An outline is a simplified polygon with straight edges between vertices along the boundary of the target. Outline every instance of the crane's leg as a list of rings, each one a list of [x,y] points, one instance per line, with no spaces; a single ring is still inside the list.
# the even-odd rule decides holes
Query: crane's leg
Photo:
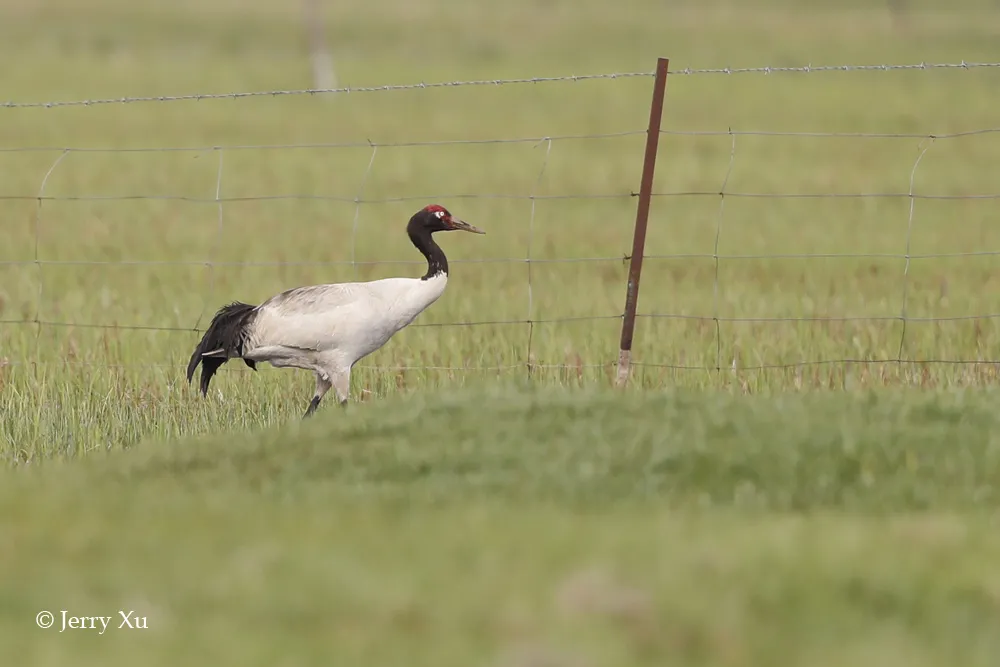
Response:
[[[316,370],[316,390],[302,419],[310,417],[317,409],[321,400],[331,387],[331,383],[328,375],[324,370]]]
[[[351,367],[339,370],[331,374],[333,388],[338,401],[341,407],[346,407],[349,395]]]

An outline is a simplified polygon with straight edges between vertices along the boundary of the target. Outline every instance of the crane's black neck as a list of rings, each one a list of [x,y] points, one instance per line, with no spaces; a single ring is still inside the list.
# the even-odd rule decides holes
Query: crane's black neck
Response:
[[[447,259],[443,250],[433,239],[430,231],[423,227],[415,227],[408,230],[409,237],[414,246],[426,257],[428,264],[428,269],[426,274],[420,279],[427,280],[440,273],[447,275],[449,269]]]

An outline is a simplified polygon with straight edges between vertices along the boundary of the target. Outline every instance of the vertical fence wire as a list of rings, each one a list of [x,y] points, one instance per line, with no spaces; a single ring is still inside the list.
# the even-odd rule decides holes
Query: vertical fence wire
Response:
[[[216,282],[216,263],[218,259],[218,254],[221,249],[224,236],[224,212],[222,196],[223,167],[224,163],[224,149],[216,149],[218,157],[214,199],[216,203],[217,217],[216,235],[206,263],[209,274],[207,298],[203,302],[201,310],[192,329],[197,332],[209,304],[214,302],[214,297]]]
[[[537,195],[548,164],[553,142],[551,138],[547,137],[534,147],[546,143],[546,150],[538,173],[530,195],[530,212],[526,254],[527,276],[527,294],[528,298],[527,309],[528,334],[526,364],[527,376],[531,376],[533,368],[532,347],[534,328],[534,309],[532,276],[533,266],[532,249],[533,245]]]
[[[351,245],[351,263],[355,279],[359,279],[359,271],[356,256],[358,229],[361,208],[365,189],[370,175],[372,171],[378,148],[378,146],[373,145],[370,159],[361,181],[356,195],[354,199],[355,209],[352,224]]]
[[[901,334],[897,356],[898,364],[902,363],[908,319],[909,273],[911,258],[911,245],[915,206],[914,188],[916,172],[924,156],[933,144],[933,139],[930,143],[922,142],[918,148],[919,152],[911,170],[909,181],[909,199],[908,220],[905,247],[905,256],[902,286],[901,321]]]
[[[719,193],[720,200],[716,226],[713,252],[714,266],[713,299],[713,318],[715,326],[716,340],[716,374],[721,373],[721,334],[719,293],[720,281],[720,266],[719,253],[722,225],[724,217],[726,191],[734,164],[736,152],[736,137],[730,127],[731,146],[730,157]],[[733,363],[735,367],[736,361],[734,356]]]
[[[41,212],[45,194],[45,189],[52,174],[59,165],[70,154],[70,148],[65,148],[58,156],[44,175],[38,191],[34,222],[34,245],[33,258],[38,282],[36,296],[35,311],[33,321],[36,327],[35,348],[37,358],[39,350],[39,344],[42,328],[41,309],[43,301],[44,287],[42,264],[40,255],[41,233]]]

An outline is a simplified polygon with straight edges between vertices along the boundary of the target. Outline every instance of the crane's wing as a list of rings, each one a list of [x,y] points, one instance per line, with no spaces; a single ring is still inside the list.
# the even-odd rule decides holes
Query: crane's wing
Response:
[[[259,305],[255,324],[254,347],[273,346],[283,346],[306,350],[320,350],[337,345],[357,332],[358,328],[370,323],[372,314],[380,312],[380,303],[382,296],[379,291],[364,283],[342,283],[308,286],[291,289],[276,295]]]
[[[292,316],[306,314],[333,309],[361,299],[370,298],[370,290],[362,283],[338,283],[307,286],[290,289],[280,293],[263,302],[258,308],[273,310],[281,315]]]

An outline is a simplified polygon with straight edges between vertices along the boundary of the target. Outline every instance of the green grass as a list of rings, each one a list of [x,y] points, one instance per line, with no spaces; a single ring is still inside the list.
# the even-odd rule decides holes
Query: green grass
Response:
[[[255,302],[294,285],[419,274],[419,258],[401,230],[412,210],[436,200],[488,231],[487,236],[452,235],[442,240],[454,266],[449,292],[414,324],[356,368],[351,399],[530,375],[536,383],[565,386],[608,384],[617,350],[638,183],[652,80],[644,78],[360,94],[38,109],[0,109],[0,146],[57,149],[0,153],[0,209],[4,238],[0,259],[0,449],[10,462],[126,446],[140,439],[274,425],[302,413],[313,383],[308,374],[226,368],[207,402],[183,383],[182,371],[200,327],[220,304],[235,298]],[[634,347],[634,382],[641,387],[686,386],[745,392],[888,386],[967,387],[994,383],[992,364],[914,364],[926,360],[990,361],[1000,340],[996,319],[960,319],[996,313],[994,256],[954,256],[1000,248],[994,200],[919,199],[895,198],[753,198],[738,193],[907,193],[918,155],[913,187],[918,194],[950,196],[993,193],[998,134],[935,140],[735,136],[727,131],[942,133],[994,127],[1000,72],[983,70],[673,76],[668,84],[665,131],[714,131],[722,135],[667,134],[661,142],[655,192],[719,191],[725,177],[727,196],[657,197],[653,202]],[[652,70],[657,56],[669,56],[674,67],[987,61],[994,59],[1000,15],[984,3],[944,12],[918,2],[902,26],[881,6],[854,6],[835,12],[801,4],[522,2],[497,6],[440,1],[423,5],[339,3],[327,13],[341,84],[354,85]],[[3,97],[23,101],[302,88],[311,84],[298,9],[275,2],[177,2],[140,9],[119,0],[86,3],[55,0],[30,7],[6,2],[0,24],[0,55],[19,66],[7,68]],[[631,131],[640,134],[592,140],[381,148],[374,153],[367,143],[528,138]],[[357,142],[356,148],[213,151],[210,146]],[[209,147],[193,152],[69,152],[58,148]],[[81,201],[68,198],[125,195],[196,198]],[[904,362],[794,366],[847,358]],[[231,200],[288,195],[339,197],[347,201],[304,199]],[[537,199],[532,213],[530,196],[609,195],[606,199]],[[404,202],[353,204],[359,194],[365,201],[415,197]],[[452,322],[487,322],[479,326],[439,327]]]
[[[652,78],[296,97],[0,110],[0,149],[0,186],[0,569],[0,645],[22,665],[306,664],[468,666],[941,667],[995,665],[1000,654],[997,511],[1000,476],[994,366],[1000,335],[996,314],[996,200],[954,198],[994,193],[999,132],[933,139],[729,135],[729,131],[943,134],[993,128],[1000,99],[1000,71],[972,70],[670,76],[654,192],[728,193],[655,197],[652,206],[629,390],[611,391]],[[351,86],[652,70],[658,55],[683,68],[994,61],[1000,20],[996,4],[914,2],[902,18],[877,3],[852,3],[834,11],[817,2],[522,0],[506,2],[331,3],[327,26],[341,83]],[[1,99],[41,101],[304,88],[311,85],[298,4],[268,0],[128,3],[123,0],[0,2]],[[299,423],[314,384],[308,373],[226,366],[205,400],[182,377],[199,325],[228,300],[258,301],[294,285],[420,274],[419,261],[401,230],[410,213],[435,200],[488,232],[442,238],[454,271],[446,294],[416,322],[355,368],[348,411],[325,404],[314,421]],[[121,608],[147,617],[148,631],[43,631],[32,620],[40,610],[115,617]],[[908,193],[944,197],[747,197],[740,194]],[[283,149],[232,148],[281,144],[358,144],[352,147]],[[513,139],[529,141],[418,146],[391,143]],[[559,136],[637,132],[587,141]],[[91,151],[181,147],[192,151]]]
[[[1000,473],[999,423],[993,395],[902,392],[799,395],[776,399],[683,393],[494,388],[395,398],[236,439],[218,436],[185,442],[148,442],[133,450],[7,474],[0,495],[4,536],[0,642],[25,664],[220,664],[539,665],[842,665],[847,666],[992,665],[999,654],[1000,589],[995,570],[1000,544],[993,515]],[[44,631],[32,626],[39,609],[114,616],[121,607],[146,617],[149,630]]]

